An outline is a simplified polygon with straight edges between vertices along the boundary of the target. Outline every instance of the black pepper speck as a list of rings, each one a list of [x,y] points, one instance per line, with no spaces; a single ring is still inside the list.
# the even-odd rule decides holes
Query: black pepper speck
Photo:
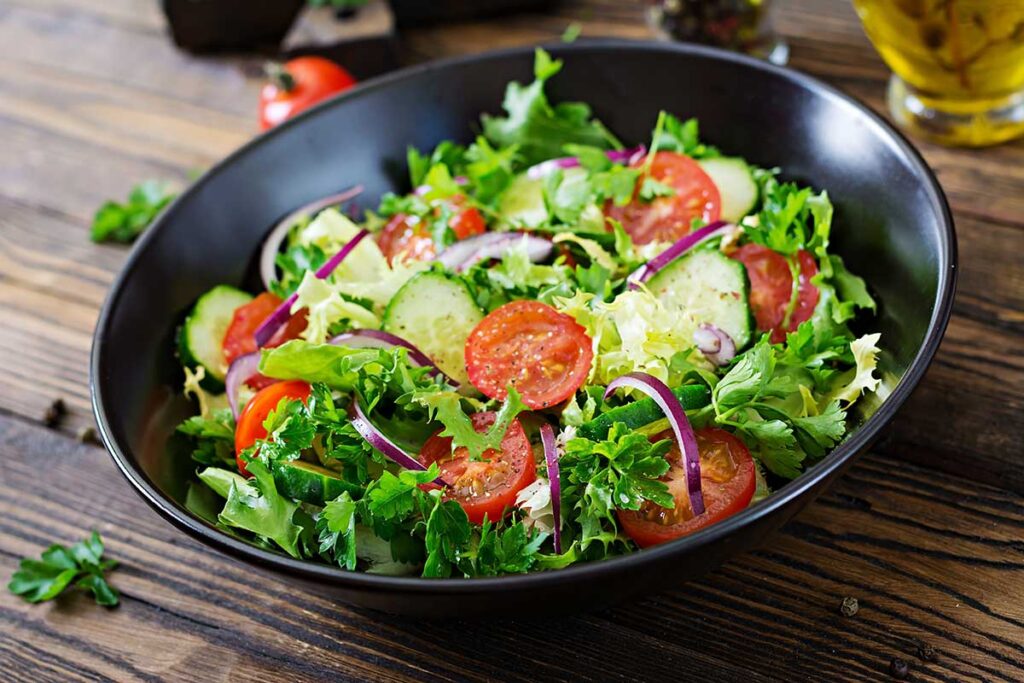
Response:
[[[901,680],[906,679],[909,674],[909,667],[906,661],[898,657],[891,659],[889,669],[891,677]]]

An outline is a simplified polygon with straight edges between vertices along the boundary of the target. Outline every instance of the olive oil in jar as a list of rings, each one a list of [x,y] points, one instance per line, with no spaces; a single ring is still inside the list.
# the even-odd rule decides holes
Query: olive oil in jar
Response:
[[[1024,133],[1024,0],[853,0],[866,33],[894,73],[890,86],[889,105],[895,118],[910,129],[943,143],[979,146],[998,143]]]

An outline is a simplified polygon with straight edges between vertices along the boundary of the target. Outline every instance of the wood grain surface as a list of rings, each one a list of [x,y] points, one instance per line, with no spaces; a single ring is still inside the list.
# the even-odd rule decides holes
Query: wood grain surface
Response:
[[[718,572],[638,604],[564,620],[450,624],[402,620],[345,608],[201,547],[157,518],[130,489],[101,449],[76,443],[74,436],[93,422],[88,407],[87,358],[96,313],[127,250],[88,242],[88,225],[97,206],[146,178],[166,178],[181,185],[253,136],[260,56],[192,58],[172,47],[156,0],[1,0],[0,5],[0,321],[0,568],[7,577],[21,555],[35,554],[51,541],[74,542],[94,526],[108,539],[110,555],[124,564],[112,577],[125,596],[121,607],[106,611],[78,594],[35,608],[0,593],[0,680],[114,680],[537,679],[876,680],[887,678],[892,657],[906,660],[912,680],[1024,680],[1024,183],[1024,141],[975,152],[917,143],[939,178],[954,210],[960,247],[960,283],[953,320],[934,364],[882,442],[829,493],[753,554],[737,559]],[[550,12],[405,32],[401,37],[408,62],[557,39],[572,20],[581,23],[584,36],[650,37],[639,3],[614,0],[562,0]],[[865,39],[850,5],[841,0],[784,0],[776,22],[792,49],[791,63],[882,110],[887,70]],[[62,398],[70,411],[54,431],[39,425],[53,399]],[[862,610],[850,619],[838,614],[845,596],[858,597]]]

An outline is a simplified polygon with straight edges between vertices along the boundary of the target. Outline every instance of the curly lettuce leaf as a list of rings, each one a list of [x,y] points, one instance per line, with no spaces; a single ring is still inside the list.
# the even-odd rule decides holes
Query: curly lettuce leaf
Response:
[[[514,387],[509,386],[507,398],[498,411],[492,424],[483,432],[479,432],[474,428],[471,417],[463,409],[463,396],[453,391],[426,390],[413,393],[409,400],[428,409],[431,420],[436,420],[445,426],[439,436],[452,437],[452,448],[466,447],[471,460],[480,460],[488,449],[500,450],[502,441],[511,424],[521,412],[529,410]]]
[[[366,308],[343,298],[336,289],[326,280],[316,277],[312,271],[307,271],[296,291],[297,298],[290,310],[293,314],[305,309],[307,313],[307,325],[301,334],[302,338],[311,343],[321,343],[327,340],[339,322],[347,322],[349,328],[376,329],[380,327],[380,320],[375,314]]]
[[[855,361],[855,368],[837,378],[836,386],[830,394],[830,398],[840,401],[847,405],[854,403],[864,391],[876,391],[881,380],[873,374],[877,367],[877,357],[880,350],[877,345],[880,338],[879,332],[862,336],[854,341],[849,345]]]
[[[503,104],[506,114],[503,118],[487,115],[482,116],[483,134],[490,142],[499,147],[518,146],[520,163],[524,166],[530,166],[545,160],[561,156],[565,145],[573,143],[597,147],[602,149],[621,148],[621,144],[602,123],[593,118],[590,106],[579,102],[564,102],[552,106],[544,91],[546,82],[561,70],[562,62],[551,58],[543,49],[537,48],[535,55],[534,74],[535,80],[527,86],[512,81],[507,87]]]

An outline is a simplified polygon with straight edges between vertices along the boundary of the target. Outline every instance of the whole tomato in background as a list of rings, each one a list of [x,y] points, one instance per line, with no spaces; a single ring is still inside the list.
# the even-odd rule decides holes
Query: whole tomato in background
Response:
[[[261,90],[259,102],[259,123],[262,131],[275,126],[317,103],[325,99],[350,88],[356,84],[356,79],[342,67],[323,57],[305,56],[293,59],[283,64],[270,64],[267,69],[270,80]]]

